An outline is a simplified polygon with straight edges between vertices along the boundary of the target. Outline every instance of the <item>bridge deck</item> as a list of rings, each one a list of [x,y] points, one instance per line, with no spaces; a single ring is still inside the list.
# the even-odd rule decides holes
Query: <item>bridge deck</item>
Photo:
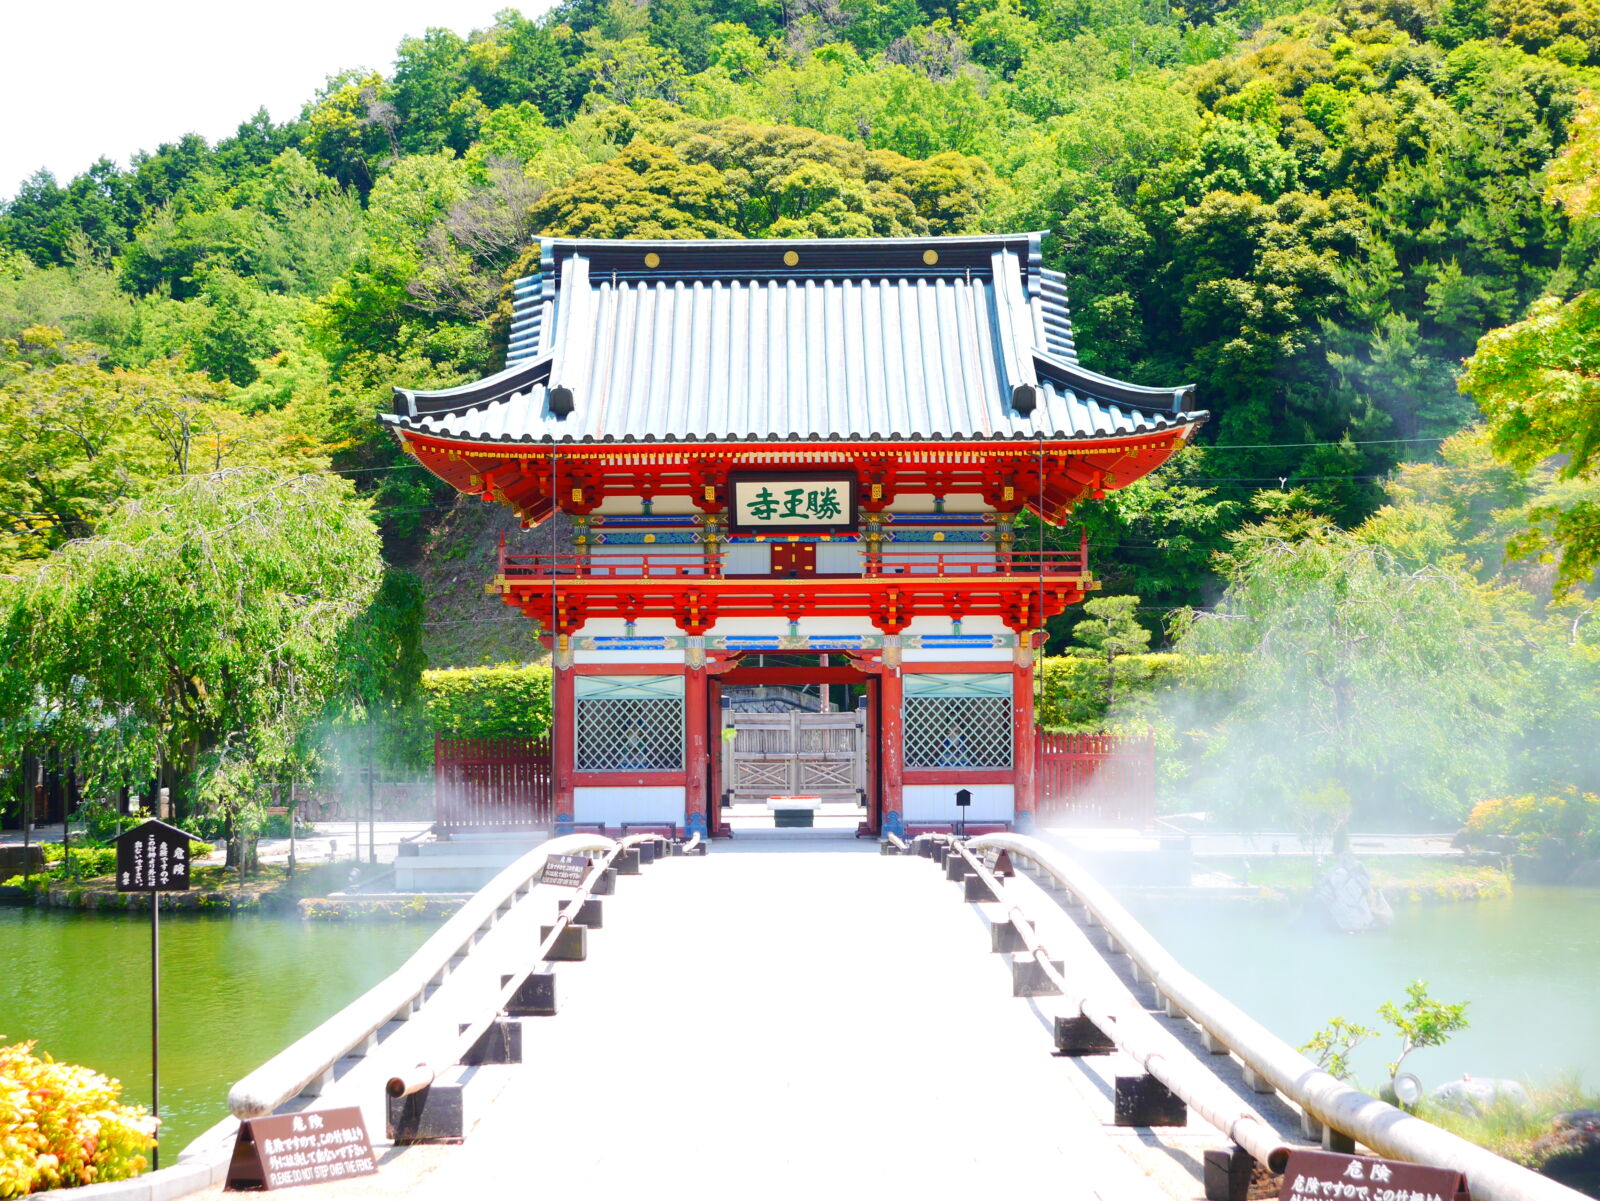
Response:
[[[387,1148],[377,1177],[316,1186],[319,1197],[488,1197],[602,1195],[690,1188],[700,1197],[858,1197],[880,1188],[901,1196],[962,1198],[1014,1190],[1106,1201],[1199,1195],[1198,1182],[1158,1161],[1185,1158],[1159,1150],[1138,1164],[1116,1145],[1140,1136],[1112,1128],[1103,1076],[1050,1054],[1049,1006],[1012,998],[1004,957],[990,953],[986,922],[925,859],[878,857],[874,843],[815,837],[737,838],[704,859],[672,858],[619,881],[585,963],[560,966],[560,1014],[524,1020],[524,1064],[480,1068],[468,1101],[476,1118],[463,1145]]]

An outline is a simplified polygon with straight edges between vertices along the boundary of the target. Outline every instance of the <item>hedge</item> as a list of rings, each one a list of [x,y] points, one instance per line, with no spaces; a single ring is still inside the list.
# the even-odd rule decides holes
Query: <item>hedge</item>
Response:
[[[421,676],[428,727],[434,735],[449,738],[541,737],[549,732],[551,721],[551,674],[549,666],[502,666],[427,670]]]
[[[548,666],[504,666],[430,670],[422,673],[426,728],[433,735],[450,738],[541,737],[549,731],[551,678]],[[1105,663],[1098,658],[1048,657],[1042,666],[1043,690],[1037,712],[1039,723],[1047,729],[1096,730],[1106,727]],[[1150,697],[1198,680],[1208,669],[1206,660],[1172,654],[1143,654],[1118,657],[1116,670],[1119,715],[1138,711]]]

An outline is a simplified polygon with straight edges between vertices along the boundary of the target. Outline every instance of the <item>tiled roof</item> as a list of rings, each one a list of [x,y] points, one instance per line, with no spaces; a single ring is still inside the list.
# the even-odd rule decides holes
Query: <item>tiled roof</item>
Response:
[[[502,442],[589,442],[860,439],[1073,439],[1135,434],[1198,422],[1188,388],[1147,389],[1102,377],[1077,365],[1063,276],[1039,267],[1039,234],[1000,237],[751,241],[544,241],[540,273],[517,284],[507,369],[474,384],[435,393],[397,389],[396,414],[385,419],[400,429],[463,440]]]

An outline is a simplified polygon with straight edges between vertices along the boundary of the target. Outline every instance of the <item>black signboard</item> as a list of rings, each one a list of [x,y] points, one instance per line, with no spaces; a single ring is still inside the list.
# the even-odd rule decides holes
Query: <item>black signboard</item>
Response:
[[[277,1188],[328,1182],[377,1173],[377,1165],[359,1106],[242,1120],[224,1186],[229,1190]]]
[[[116,838],[116,878],[118,892],[185,891],[190,888],[191,869],[189,848],[191,839],[187,833],[158,820],[149,820]]]
[[[590,860],[587,856],[551,854],[547,856],[540,878],[541,883],[565,887],[580,887],[590,866]]]
[[[1344,1198],[1353,1201],[1470,1201],[1466,1179],[1459,1171],[1377,1158],[1320,1151],[1291,1149],[1283,1177],[1280,1201]]]

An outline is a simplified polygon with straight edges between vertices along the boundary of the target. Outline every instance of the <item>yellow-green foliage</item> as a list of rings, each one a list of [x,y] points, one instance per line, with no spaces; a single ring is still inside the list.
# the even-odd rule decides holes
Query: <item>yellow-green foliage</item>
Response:
[[[502,666],[431,670],[423,672],[422,682],[429,727],[437,736],[458,738],[541,737],[550,729],[551,674],[548,666]]]
[[[56,1063],[47,1056],[34,1056],[32,1041],[0,1047],[0,1198],[20,1197],[36,1191],[130,1178],[147,1169],[146,1152],[154,1146],[157,1121],[143,1108],[120,1104],[121,1084],[85,1067]]]
[[[1488,799],[1476,805],[1467,819],[1466,828],[1469,835],[1482,837],[1500,835],[1515,838],[1523,851],[1531,852],[1553,839],[1575,854],[1600,857],[1600,796],[1568,788],[1560,793],[1549,795],[1528,794]]]
[[[1120,655],[1115,661],[1117,702],[1115,713],[1106,713],[1106,662],[1100,657],[1054,656],[1045,659],[1042,666],[1043,683],[1036,718],[1044,729],[1096,731],[1115,726],[1119,720],[1135,720],[1143,728],[1142,714],[1153,696],[1197,681],[1212,668],[1211,656],[1185,656],[1167,653]]]

